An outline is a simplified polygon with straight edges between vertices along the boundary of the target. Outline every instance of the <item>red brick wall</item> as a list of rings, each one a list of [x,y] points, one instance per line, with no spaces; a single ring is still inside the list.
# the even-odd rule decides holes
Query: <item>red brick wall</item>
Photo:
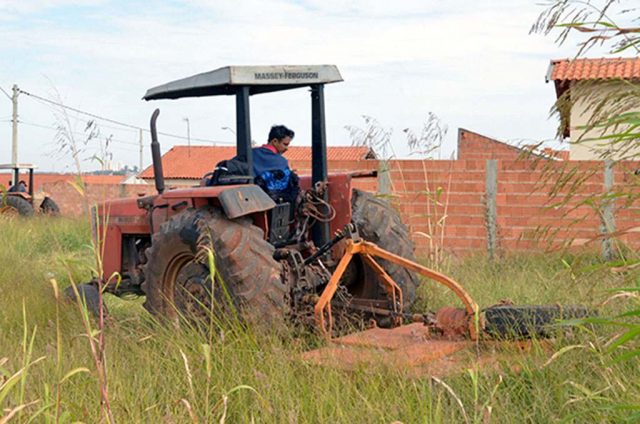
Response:
[[[499,252],[527,251],[571,244],[599,248],[600,219],[597,210],[584,200],[604,192],[604,166],[602,162],[587,162],[499,160],[497,179],[497,240]],[[460,255],[487,250],[486,204],[485,193],[486,159],[465,160],[411,160],[393,161],[389,163],[392,187],[391,199],[401,213],[404,222],[408,224],[420,256],[427,256],[432,248],[441,247],[447,252]],[[629,200],[621,199],[615,201],[615,218],[620,240],[635,248],[640,247],[639,205],[632,196]],[[89,204],[113,198],[130,197],[154,192],[153,185],[87,185],[85,191]],[[60,182],[46,185],[45,189],[60,206],[64,215],[82,215],[82,197],[71,184]],[[625,163],[615,169],[615,192],[630,191],[630,187],[638,187],[640,178],[634,174],[640,163]],[[375,160],[366,163],[345,161],[339,170],[375,170],[378,164]],[[558,182],[572,175],[584,178],[579,188],[573,190],[571,179],[555,197],[551,195]],[[371,191],[376,191],[376,179],[354,179],[354,186]],[[575,195],[565,205],[565,194],[575,190]]]
[[[391,186],[394,202],[401,213],[404,222],[408,224],[418,251],[427,254],[426,250],[439,246],[451,251],[483,250],[486,246],[486,232],[484,222],[483,196],[484,192],[484,171],[485,161],[476,160],[460,161],[410,160],[412,161],[393,161],[389,164],[392,182]]]
[[[505,251],[535,249],[547,246],[557,246],[565,244],[581,244],[598,234],[600,222],[597,210],[583,203],[586,199],[604,192],[604,167],[602,163],[594,162],[549,162],[536,164],[525,161],[501,161],[498,166],[497,222],[500,248]],[[567,179],[567,184],[554,195],[560,181]],[[570,197],[566,197],[570,193],[575,193]]]
[[[511,160],[516,159],[524,152],[518,148],[488,137],[460,128],[458,132],[458,159],[500,159]]]
[[[600,227],[599,196],[604,193],[604,163],[595,161],[589,162],[497,160],[497,246],[499,252],[538,250],[565,246],[585,246],[595,249],[600,249]],[[486,200],[485,196],[486,160],[426,161],[394,161],[390,163],[394,202],[409,227],[420,254],[427,255],[430,249],[438,247],[455,254],[487,250]],[[634,174],[640,163],[630,163],[618,165],[614,172],[615,185],[613,191],[618,196],[626,193],[628,197],[616,199],[614,203],[616,229],[620,240],[633,248],[640,248],[640,207],[636,198],[640,193],[640,178]],[[558,191],[558,183],[566,180],[566,184]]]
[[[487,159],[497,159],[497,252],[529,251],[565,245],[584,246],[599,249],[600,216],[595,203],[586,200],[604,192],[604,164],[600,162],[577,162],[540,159],[536,161],[521,158],[521,150],[466,130],[460,130],[458,160],[395,160],[388,163],[392,200],[409,226],[420,256],[428,256],[436,247],[458,255],[487,251],[487,236],[485,187]],[[633,248],[640,248],[640,208],[633,195],[626,199],[618,199],[615,203],[615,217],[619,238]],[[90,203],[116,198],[134,196],[140,193],[153,193],[155,188],[151,185],[135,186],[87,185],[86,196]],[[74,215],[82,213],[82,197],[69,183],[50,184],[45,188],[61,207],[63,214]],[[627,162],[616,166],[614,173],[615,184],[614,191],[640,194],[640,177],[634,174],[640,163]],[[361,160],[357,161],[331,161],[330,168],[333,172],[378,170],[379,161]],[[376,192],[381,186],[376,178],[354,179],[354,187]],[[301,174],[310,174],[309,161],[292,161],[291,166]],[[567,184],[554,195],[554,189],[565,179]],[[583,179],[577,188],[572,187],[576,179]],[[568,192],[575,193],[568,201],[564,201]]]
[[[62,214],[66,216],[78,216],[84,214],[85,205],[91,205],[115,198],[135,197],[141,194],[151,194],[155,192],[154,185],[118,185],[96,184],[85,184],[83,195],[78,187],[65,181],[61,181],[53,183],[45,183],[42,188],[59,206]]]
[[[498,249],[503,252],[535,250],[564,244],[587,245],[597,248],[600,220],[596,209],[584,200],[604,191],[604,165],[600,162],[578,162],[548,161],[537,163],[519,160],[498,160],[497,215]],[[474,160],[446,161],[424,160],[393,161],[389,163],[392,189],[392,200],[409,226],[420,255],[427,255],[430,249],[438,247],[455,254],[487,250],[487,240],[485,196],[486,160]],[[620,199],[615,202],[616,228],[622,232],[620,239],[635,248],[640,246],[639,206],[633,197],[628,200]],[[154,193],[152,185],[87,185],[85,191],[89,204],[110,199]],[[71,184],[60,182],[46,185],[45,189],[60,206],[64,215],[82,215],[83,198]],[[616,192],[629,191],[630,187],[637,186],[640,178],[633,173],[640,164],[626,163],[615,169]],[[576,191],[571,188],[571,181],[554,197],[550,195],[557,182],[570,175],[583,176],[584,180]],[[377,168],[377,161],[366,164],[345,162],[343,170],[372,170]],[[354,179],[354,186],[371,191],[377,191],[376,179]],[[577,192],[567,204],[562,203],[568,191]]]

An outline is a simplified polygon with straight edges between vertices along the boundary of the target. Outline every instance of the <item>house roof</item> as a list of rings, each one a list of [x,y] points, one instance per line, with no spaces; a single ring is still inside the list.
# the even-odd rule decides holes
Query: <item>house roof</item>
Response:
[[[609,79],[640,79],[640,58],[604,58],[586,59],[563,59],[551,60],[549,71],[547,75],[547,81],[586,80]]]
[[[553,81],[554,83],[557,98],[561,98],[569,89],[572,83],[579,81],[616,80],[616,79],[635,80],[640,80],[640,58],[583,58],[581,59],[561,59],[551,60],[546,77],[546,82]],[[565,137],[569,137],[569,130],[568,117],[565,117],[566,122],[563,128],[563,133]]]
[[[236,155],[236,146],[173,146],[162,158],[163,172],[166,179],[198,179],[212,170],[219,161],[230,159]],[[346,146],[332,146],[327,148],[327,161],[354,161],[370,159],[375,159],[375,155],[371,149],[365,146],[356,147]],[[311,146],[293,146],[283,155],[290,161],[311,161]],[[138,176],[142,178],[153,178],[153,167],[149,166]]]

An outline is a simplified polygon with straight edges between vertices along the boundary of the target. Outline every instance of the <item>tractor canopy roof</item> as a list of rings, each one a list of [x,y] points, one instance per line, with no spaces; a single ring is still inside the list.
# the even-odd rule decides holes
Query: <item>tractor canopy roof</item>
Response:
[[[35,167],[37,166],[30,164],[18,163],[16,164],[0,164],[0,170],[8,170],[23,169],[27,169],[32,170],[38,167]]]
[[[249,87],[249,95],[285,90],[319,84],[324,84],[343,81],[338,69],[335,65],[275,65],[271,66],[229,66],[174,81],[148,89],[143,100],[172,99],[191,97],[226,95],[236,95],[238,87]]]

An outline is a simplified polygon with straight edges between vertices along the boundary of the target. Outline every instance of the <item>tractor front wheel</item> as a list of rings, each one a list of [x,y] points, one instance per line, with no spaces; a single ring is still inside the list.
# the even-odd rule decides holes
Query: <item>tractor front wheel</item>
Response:
[[[282,280],[282,265],[273,259],[274,248],[264,240],[262,230],[245,218],[230,221],[219,210],[207,208],[187,210],[162,224],[159,231],[153,235],[151,247],[146,251],[147,261],[144,267],[144,282],[141,287],[146,294],[145,308],[156,316],[176,321],[180,315],[201,320],[207,316],[222,322],[238,310],[243,320],[276,325],[284,322],[289,309],[287,288]]]

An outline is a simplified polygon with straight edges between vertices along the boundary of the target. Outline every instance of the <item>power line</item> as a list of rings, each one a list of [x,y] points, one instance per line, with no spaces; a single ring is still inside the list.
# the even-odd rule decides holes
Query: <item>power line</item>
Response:
[[[38,124],[22,121],[18,122],[25,125],[49,130],[58,131],[58,128],[55,127]],[[138,142],[132,142],[113,138],[105,137],[110,141],[108,142],[113,142],[121,144],[125,144],[135,146],[139,146]],[[81,136],[85,136],[87,134],[78,132],[71,131],[72,134]],[[130,151],[136,151],[131,149],[124,149]]]
[[[98,115],[80,110],[49,99],[44,98],[40,96],[27,92],[19,88],[19,92],[21,93],[39,100],[78,113],[108,122],[120,125],[126,127],[138,130],[141,128],[139,127],[125,123],[113,120],[109,118],[102,117]]]
[[[50,130],[54,130],[58,132],[59,128],[55,127],[38,124],[23,121],[19,121],[19,123],[26,125],[40,128]],[[111,137],[104,137],[110,141],[137,146],[139,146],[139,143],[122,140]],[[83,133],[75,131],[70,131],[73,135],[86,136],[86,133]]]
[[[63,104],[19,89],[19,92],[35,99],[81,114],[103,121],[108,122],[128,128],[139,131],[141,130],[146,132],[150,132],[149,130],[141,127],[104,117],[72,107]],[[195,138],[191,137],[190,141],[197,141],[215,144],[235,144],[231,142],[215,140]],[[189,138],[174,134],[162,132],[158,132],[159,135],[185,140],[189,140]]]
[[[46,125],[36,124],[32,122],[18,121],[19,123],[32,126],[33,127],[37,127],[52,130],[58,131],[60,129],[57,127],[48,126]],[[129,144],[133,146],[138,146],[141,144],[131,141],[122,140],[108,136],[104,136],[105,140],[107,138],[111,141],[115,141],[120,143]],[[72,134],[85,136],[88,134],[75,131],[70,131]]]
[[[102,124],[102,122],[99,126],[101,127],[99,128],[107,128],[116,130],[120,131],[124,131],[137,134],[138,133],[140,129],[124,128],[116,126]]]

